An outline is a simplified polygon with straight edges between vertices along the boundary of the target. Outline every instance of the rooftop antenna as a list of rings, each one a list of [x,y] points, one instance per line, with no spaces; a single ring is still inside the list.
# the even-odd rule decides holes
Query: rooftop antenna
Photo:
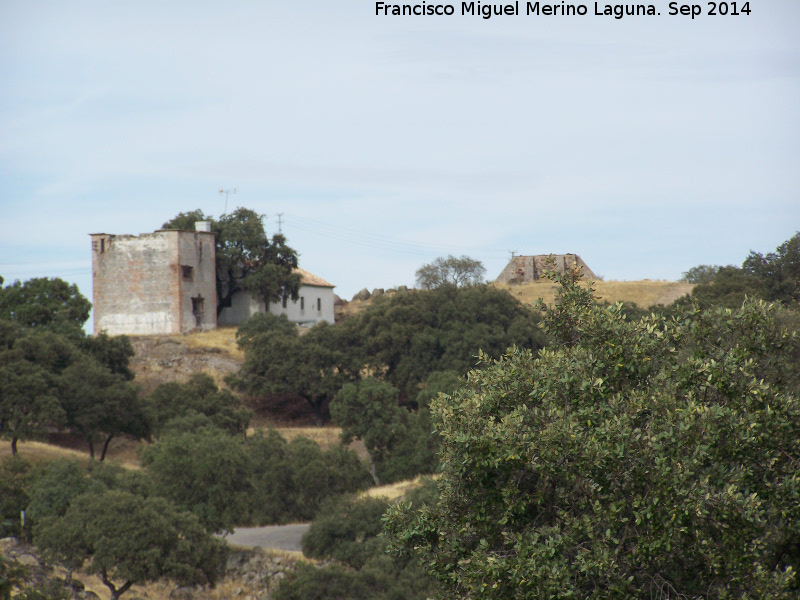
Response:
[[[282,233],[282,228],[281,230],[282,222],[283,222],[282,217],[284,213],[278,213],[277,216],[277,221],[279,230],[278,232],[279,234]]]
[[[515,258],[516,254],[519,251],[509,251],[511,255],[511,259],[513,260]]]
[[[225,196],[225,210],[223,214],[227,214],[228,197],[230,193],[236,194],[236,188],[232,189],[234,190],[220,188],[219,193],[220,195],[224,194]]]

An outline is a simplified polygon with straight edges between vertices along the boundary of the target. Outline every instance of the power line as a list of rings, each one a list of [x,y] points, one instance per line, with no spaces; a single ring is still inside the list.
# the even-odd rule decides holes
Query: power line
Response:
[[[433,253],[446,253],[453,254],[464,253],[485,255],[490,254],[492,258],[502,258],[506,252],[492,249],[474,249],[438,244],[426,244],[401,240],[383,235],[332,224],[317,220],[287,213],[280,213],[286,215],[286,224],[298,230],[337,240],[352,245],[374,249],[380,249],[391,252],[425,257]]]

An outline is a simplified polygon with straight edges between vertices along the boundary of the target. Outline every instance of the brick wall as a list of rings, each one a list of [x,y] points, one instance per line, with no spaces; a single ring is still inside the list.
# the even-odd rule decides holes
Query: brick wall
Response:
[[[199,326],[207,330],[216,326],[216,303],[214,237],[211,233],[180,231],[159,231],[138,236],[101,234],[92,234],[93,297],[95,333],[106,332],[111,335],[128,334],[134,335],[175,334],[186,332],[198,326],[198,303],[202,309]]]
[[[540,279],[545,270],[554,270],[558,272],[563,272],[574,263],[583,268],[583,276],[589,278],[597,278],[585,262],[577,254],[561,254],[559,255],[542,255],[520,256],[513,257],[506,266],[496,280],[498,283],[515,284],[532,282]],[[551,258],[555,261],[554,265],[546,262]]]

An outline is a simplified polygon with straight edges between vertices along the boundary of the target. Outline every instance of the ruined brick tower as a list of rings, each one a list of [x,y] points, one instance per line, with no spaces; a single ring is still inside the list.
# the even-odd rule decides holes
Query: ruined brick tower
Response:
[[[104,332],[110,335],[180,334],[195,329],[212,329],[216,327],[216,279],[215,238],[208,222],[197,222],[196,231],[174,230],[162,230],[137,236],[129,235],[91,234],[92,248],[94,325],[95,335]]]
[[[582,274],[584,278],[596,279],[595,275],[578,254],[563,254],[559,255],[514,256],[498,277],[496,281],[500,283],[512,284],[529,283],[540,279],[544,270],[553,270],[557,272],[564,272],[575,263],[582,268]],[[554,264],[548,264],[547,260],[553,258]]]

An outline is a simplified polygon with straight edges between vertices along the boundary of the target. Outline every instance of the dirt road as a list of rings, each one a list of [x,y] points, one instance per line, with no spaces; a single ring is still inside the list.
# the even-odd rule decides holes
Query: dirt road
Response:
[[[302,536],[309,528],[311,524],[293,524],[295,525],[236,528],[233,533],[224,537],[229,544],[242,547],[260,547],[266,549],[276,549],[290,551],[302,551],[301,540]]]

